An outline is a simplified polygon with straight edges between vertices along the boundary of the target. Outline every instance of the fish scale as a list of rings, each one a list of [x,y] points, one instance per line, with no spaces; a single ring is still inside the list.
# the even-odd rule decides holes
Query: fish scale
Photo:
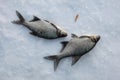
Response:
[[[54,39],[62,37],[66,37],[67,36],[67,32],[60,28],[56,25],[50,22],[51,21],[43,20],[35,16],[33,16],[33,19],[29,21],[26,21],[21,14],[17,11],[16,10],[17,17],[18,15],[19,20],[13,21],[13,23],[18,24],[24,25],[26,27],[32,31],[31,33],[32,35],[44,38],[49,39]]]
[[[73,34],[72,37],[73,38],[69,41],[64,41],[62,42],[63,46],[62,50],[61,50],[60,54],[56,55],[54,55],[43,57],[46,59],[55,61],[54,62],[54,72],[56,70],[59,63],[61,59],[68,57],[72,57],[72,65],[74,65],[80,58],[82,56],[88,52],[92,49],[93,49],[97,42],[99,41],[100,37],[99,35],[95,36],[82,36],[78,37],[77,35]]]

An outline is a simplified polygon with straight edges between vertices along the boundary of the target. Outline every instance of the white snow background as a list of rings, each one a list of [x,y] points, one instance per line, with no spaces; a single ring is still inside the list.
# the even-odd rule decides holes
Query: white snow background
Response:
[[[0,0],[0,80],[120,80],[120,25],[120,0]],[[80,36],[81,35],[87,34],[92,35],[97,34],[101,35],[101,38],[94,49],[87,54],[82,57],[81,58],[74,66],[71,66],[72,59],[71,58],[67,58],[62,60],[61,61],[55,73],[53,67],[53,62],[48,60],[43,59],[44,56],[52,55],[54,54],[58,54],[61,48],[62,47],[60,43],[61,41],[70,40],[71,38],[71,33],[74,33]],[[19,18],[15,15],[15,10],[17,10],[23,15],[26,20],[32,20],[34,14],[42,19],[45,19],[50,21],[60,26],[66,30],[68,32],[69,36],[65,38],[61,38],[52,40],[49,40],[33,36],[29,34],[30,30],[21,25],[15,25],[10,22]],[[74,19],[76,14],[79,14],[79,18],[77,22],[75,24]]]

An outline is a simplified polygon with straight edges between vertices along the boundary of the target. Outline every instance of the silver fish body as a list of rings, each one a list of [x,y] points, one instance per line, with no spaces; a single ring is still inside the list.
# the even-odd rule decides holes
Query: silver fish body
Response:
[[[61,53],[61,54],[58,55],[62,58],[64,57],[75,56],[81,56],[85,54],[85,53],[89,51],[94,47],[96,43],[91,41],[91,39],[87,38],[80,38],[82,39],[77,38],[73,38],[73,39],[69,41],[69,42]]]
[[[62,50],[61,50],[60,54],[57,55],[47,56],[43,58],[50,60],[54,60],[54,69],[55,71],[57,67],[60,60],[67,57],[72,57],[72,65],[74,65],[80,58],[82,56],[88,52],[95,47],[96,43],[99,41],[100,37],[99,35],[95,36],[81,36],[79,37],[74,34],[72,36],[73,38],[69,41],[64,41],[62,42],[63,46]]]
[[[35,16],[34,16],[33,20],[29,21],[26,21],[21,14],[17,11],[16,12],[16,13],[20,20],[14,21],[13,22],[13,23],[18,24],[24,25],[25,26],[31,30],[32,31],[31,34],[37,36],[48,39],[53,39],[61,37],[66,37],[67,36],[67,32],[62,29],[56,25],[46,20],[42,20]]]
[[[27,21],[22,24],[26,26],[32,31],[35,32],[39,33],[37,35],[41,37],[52,38],[56,38],[60,36],[58,36],[59,34],[57,32],[56,28],[55,28],[50,24],[47,22],[40,20],[42,21],[31,22],[27,22]]]

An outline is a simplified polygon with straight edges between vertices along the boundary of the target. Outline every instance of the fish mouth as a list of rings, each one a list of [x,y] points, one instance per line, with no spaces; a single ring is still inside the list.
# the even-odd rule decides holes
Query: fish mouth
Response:
[[[100,40],[100,35],[94,35],[96,36],[91,36],[91,40],[96,43],[97,42]]]
[[[97,35],[96,38],[97,41],[101,40],[100,39],[100,35]]]
[[[62,34],[61,33],[60,37],[65,37],[69,35],[66,33]]]
[[[60,31],[58,35],[60,37],[64,37],[68,36],[67,32],[64,31]]]

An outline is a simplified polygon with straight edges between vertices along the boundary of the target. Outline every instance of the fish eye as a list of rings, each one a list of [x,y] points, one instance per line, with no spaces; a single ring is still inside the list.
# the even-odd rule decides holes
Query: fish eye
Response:
[[[61,36],[61,30],[57,30],[57,34],[60,38]]]
[[[61,35],[61,30],[58,30],[58,35]]]

